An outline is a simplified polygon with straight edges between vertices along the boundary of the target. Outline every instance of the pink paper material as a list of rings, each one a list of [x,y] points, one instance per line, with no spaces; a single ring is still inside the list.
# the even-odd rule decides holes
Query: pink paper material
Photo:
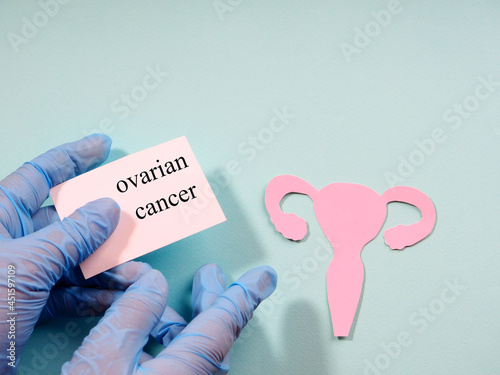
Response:
[[[113,198],[121,207],[120,221],[117,228],[106,242],[80,265],[86,279],[115,266],[150,252],[220,223],[226,219],[195,156],[185,136],[176,139],[122,158],[67,181],[52,188],[50,194],[61,220],[89,201],[104,197]]]
[[[358,304],[364,279],[364,269],[360,256],[363,247],[377,235],[385,220],[387,211],[386,204],[390,202],[403,202],[416,206],[421,212],[422,216],[420,222],[409,225],[400,225],[386,230],[384,234],[385,241],[391,248],[400,250],[416,243],[428,236],[434,227],[436,216],[434,205],[427,195],[414,188],[402,186],[390,188],[381,196],[371,189],[363,185],[348,183],[333,183],[318,191],[306,181],[292,175],[282,175],[272,179],[266,188],[265,199],[266,208],[277,230],[287,238],[296,241],[303,239],[307,233],[307,222],[292,213],[284,213],[279,206],[284,196],[290,193],[306,194],[313,200],[315,215],[322,229],[334,250],[334,257],[327,271],[327,291],[334,336],[348,336],[351,328]]]

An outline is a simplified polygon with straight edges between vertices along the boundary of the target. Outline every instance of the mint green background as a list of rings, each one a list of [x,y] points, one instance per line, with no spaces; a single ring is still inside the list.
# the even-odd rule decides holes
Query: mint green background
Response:
[[[363,29],[374,18],[370,12],[387,9],[387,1],[232,1],[231,9],[220,18],[212,1],[72,1],[15,52],[7,38],[9,32],[20,34],[24,16],[30,19],[42,8],[33,0],[0,3],[0,75],[1,177],[50,148],[97,130],[102,119],[112,119],[112,128],[105,129],[114,141],[110,161],[185,134],[213,186],[229,221],[141,258],[163,272],[170,285],[170,303],[188,319],[190,312],[190,288],[194,271],[206,262],[218,262],[231,282],[251,267],[268,263],[279,273],[278,293],[262,304],[236,344],[231,359],[231,374],[360,374],[384,352],[382,345],[396,340],[400,332],[407,332],[411,341],[381,374],[498,374],[500,363],[498,355],[500,292],[499,252],[500,201],[498,197],[500,148],[500,86],[456,129],[442,119],[445,112],[474,93],[481,76],[500,81],[500,3],[496,1],[401,1],[402,12],[394,15],[386,28],[348,62],[341,51],[341,43],[353,43],[356,27]],[[399,252],[388,249],[381,233],[362,252],[366,275],[361,307],[353,336],[345,341],[333,338],[326,296],[325,275],[329,260],[314,262],[315,250],[323,236],[314,216],[309,198],[291,195],[282,206],[308,219],[310,234],[301,244],[288,241],[273,229],[263,203],[265,186],[274,175],[294,173],[319,188],[334,182],[362,183],[382,194],[388,187],[384,173],[397,173],[400,157],[407,159],[417,147],[414,141],[429,138],[436,128],[444,129],[445,141],[399,184],[416,187],[431,196],[439,215],[434,233],[423,242]],[[124,119],[111,109],[112,102],[141,83],[148,66],[158,66],[170,75]],[[258,134],[283,107],[296,116],[252,161],[238,147],[250,137]],[[422,331],[409,319],[423,307],[438,306],[442,290],[455,279],[468,286]],[[21,369],[32,369],[33,351],[42,350],[50,332],[62,332],[66,321],[58,321],[36,328],[21,359]],[[58,373],[93,324],[79,319],[80,334],[39,374]],[[416,221],[420,214],[411,206],[392,204],[384,228]],[[237,172],[222,187],[225,168],[239,162]],[[302,270],[302,281],[291,274],[297,267]],[[156,352],[159,347],[149,344],[148,350]]]

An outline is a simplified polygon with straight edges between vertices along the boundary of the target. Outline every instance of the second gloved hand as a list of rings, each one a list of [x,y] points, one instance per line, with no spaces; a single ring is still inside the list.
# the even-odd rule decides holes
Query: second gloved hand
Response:
[[[75,353],[71,361],[66,363],[62,369],[62,374],[121,374],[174,374],[191,375],[224,373],[228,371],[227,354],[243,328],[248,322],[257,306],[275,290],[277,278],[275,271],[271,267],[264,266],[249,270],[226,290],[224,275],[218,266],[211,264],[200,268],[195,276],[193,287],[193,311],[194,319],[184,328],[185,322],[167,306],[168,287],[163,275],[155,270],[149,271],[127,289],[123,295],[108,310],[97,326],[93,328],[81,346]],[[141,351],[148,340],[150,334],[166,348],[155,358]]]

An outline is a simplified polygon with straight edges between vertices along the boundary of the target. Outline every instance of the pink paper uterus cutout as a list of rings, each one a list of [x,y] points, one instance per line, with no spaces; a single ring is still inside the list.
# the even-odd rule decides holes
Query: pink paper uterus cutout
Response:
[[[307,194],[313,201],[315,215],[323,231],[334,250],[334,256],[327,271],[327,293],[334,335],[341,337],[348,336],[354,319],[362,289],[364,274],[364,268],[361,258],[361,252],[365,245],[376,237],[383,225],[387,212],[386,205],[390,202],[402,202],[416,206],[421,212],[421,221],[410,225],[401,225],[388,229],[384,233],[385,242],[393,249],[401,250],[418,242],[428,236],[433,229],[436,217],[434,205],[428,196],[416,189],[404,186],[399,186],[391,188],[381,195],[366,186],[350,183],[332,183],[318,191],[306,181],[292,175],[282,175],[272,179],[266,188],[265,203],[271,219],[277,230],[287,238],[296,241],[303,239],[307,233],[307,222],[293,213],[285,213],[281,210],[280,203],[284,196],[291,193]]]

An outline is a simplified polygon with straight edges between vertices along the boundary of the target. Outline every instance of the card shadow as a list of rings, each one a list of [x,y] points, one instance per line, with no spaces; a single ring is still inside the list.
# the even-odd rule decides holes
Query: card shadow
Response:
[[[235,271],[242,274],[249,268],[255,265],[259,265],[258,261],[264,257],[262,242],[250,223],[245,212],[238,203],[241,198],[237,196],[230,184],[223,187],[217,187],[210,183],[215,195],[225,215],[227,220],[224,222],[140,257],[138,260],[146,262],[163,273],[169,284],[169,305],[188,321],[192,318],[191,294],[192,282],[196,270],[206,263],[217,263],[227,275]],[[213,181],[212,176],[218,172],[205,175],[209,181]],[[227,285],[234,281],[227,277]]]

